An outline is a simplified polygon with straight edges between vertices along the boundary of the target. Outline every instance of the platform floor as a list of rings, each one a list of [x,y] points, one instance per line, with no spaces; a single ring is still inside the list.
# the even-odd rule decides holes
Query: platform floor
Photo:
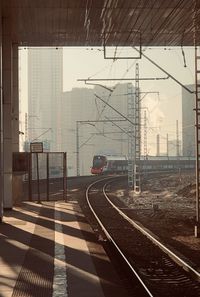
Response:
[[[21,206],[5,212],[3,222],[0,226],[0,297],[28,297],[32,296],[39,297],[61,296],[74,297],[115,297],[119,296],[128,297],[129,295],[122,285],[114,269],[101,244],[97,239],[87,222],[82,212],[77,203],[72,201],[68,203],[62,201],[58,202],[45,202],[41,205],[36,203],[26,202]]]

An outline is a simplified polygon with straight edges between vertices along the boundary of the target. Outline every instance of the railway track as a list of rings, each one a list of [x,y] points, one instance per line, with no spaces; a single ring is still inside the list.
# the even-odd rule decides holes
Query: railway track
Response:
[[[118,256],[123,259],[124,266],[128,266],[129,273],[132,274],[133,286],[133,296],[176,297],[182,296],[187,297],[195,297],[200,296],[200,274],[172,252],[143,228],[138,225],[113,204],[106,193],[106,187],[117,178],[110,178],[112,177],[93,182],[87,189],[86,194],[87,201],[90,208],[100,227],[101,233],[103,230],[103,235],[117,252]],[[187,271],[182,268],[183,266]]]

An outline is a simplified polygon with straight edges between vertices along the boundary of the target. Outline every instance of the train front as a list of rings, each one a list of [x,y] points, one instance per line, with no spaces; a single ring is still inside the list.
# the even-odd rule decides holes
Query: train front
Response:
[[[97,155],[93,157],[93,164],[91,169],[91,173],[94,174],[98,175],[101,174],[102,174],[104,166],[106,165],[106,157],[101,155]]]

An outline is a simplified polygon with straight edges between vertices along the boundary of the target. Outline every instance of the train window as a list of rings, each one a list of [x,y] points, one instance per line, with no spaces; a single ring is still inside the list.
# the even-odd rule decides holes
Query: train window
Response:
[[[104,166],[105,158],[104,156],[94,156],[93,161],[93,167],[99,168],[100,167]]]

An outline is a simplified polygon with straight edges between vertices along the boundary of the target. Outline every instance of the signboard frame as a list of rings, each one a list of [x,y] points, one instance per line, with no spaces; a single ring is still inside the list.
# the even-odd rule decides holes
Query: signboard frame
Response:
[[[34,142],[30,143],[30,152],[33,153],[43,153],[43,142]]]

